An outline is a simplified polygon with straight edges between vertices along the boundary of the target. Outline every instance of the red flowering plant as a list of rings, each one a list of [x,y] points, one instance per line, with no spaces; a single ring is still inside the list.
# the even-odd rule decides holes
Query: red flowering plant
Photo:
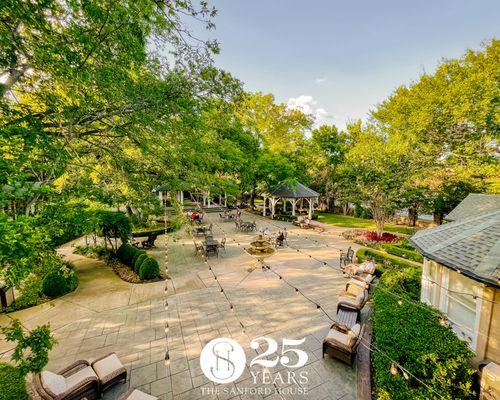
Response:
[[[388,233],[389,232],[384,232],[380,235],[378,235],[378,233],[374,231],[367,231],[362,234],[366,240],[377,242],[391,243],[396,241],[400,238],[394,234]]]

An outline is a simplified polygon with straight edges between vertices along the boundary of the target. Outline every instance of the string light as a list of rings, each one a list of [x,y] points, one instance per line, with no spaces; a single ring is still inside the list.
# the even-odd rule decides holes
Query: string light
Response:
[[[390,370],[390,373],[394,376],[396,376],[398,374],[398,370],[397,365],[395,362],[392,362]]]
[[[399,303],[397,304],[401,306],[403,303],[402,299],[398,299],[397,303]]]

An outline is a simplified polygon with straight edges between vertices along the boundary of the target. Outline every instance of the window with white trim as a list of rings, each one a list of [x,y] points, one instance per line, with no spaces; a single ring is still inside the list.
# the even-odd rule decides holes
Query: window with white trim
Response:
[[[426,258],[424,261],[423,275],[422,284],[422,296],[421,300],[426,303],[433,306],[437,306],[436,300],[437,289],[437,285],[432,282],[437,282],[437,274],[438,268],[437,264],[433,261]]]

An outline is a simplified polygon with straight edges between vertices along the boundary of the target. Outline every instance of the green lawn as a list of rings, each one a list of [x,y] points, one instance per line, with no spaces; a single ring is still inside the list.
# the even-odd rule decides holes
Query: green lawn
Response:
[[[376,226],[374,221],[370,219],[366,219],[358,218],[350,216],[346,216],[337,214],[325,213],[318,213],[318,221],[332,225],[353,228],[362,228],[375,230]],[[410,234],[415,233],[416,229],[403,226],[399,225],[389,224],[385,224],[384,229],[386,231],[406,234]]]

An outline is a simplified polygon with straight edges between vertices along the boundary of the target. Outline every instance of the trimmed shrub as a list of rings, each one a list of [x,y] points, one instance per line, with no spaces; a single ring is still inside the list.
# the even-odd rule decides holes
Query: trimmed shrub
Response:
[[[139,274],[140,270],[140,266],[141,267],[143,262],[148,258],[148,256],[144,251],[144,253],[139,255],[133,265],[133,270],[137,273]]]
[[[72,271],[66,275],[61,271],[52,271],[45,276],[43,280],[42,286],[42,290],[45,295],[49,297],[57,297],[65,294],[69,292],[74,290],[78,285],[78,278],[76,274]]]
[[[138,249],[128,244],[122,244],[121,248],[123,248],[121,252],[121,257],[120,259],[124,264],[132,267],[133,266],[132,261],[136,252],[138,251]]]
[[[0,400],[10,400],[14,399],[19,400],[28,400],[28,394],[26,388],[25,378],[22,374],[19,368],[13,366],[5,363],[0,363]]]
[[[400,246],[394,245],[385,245],[384,248],[387,253],[416,262],[421,263],[423,262],[423,256],[419,253],[418,252],[399,247]]]
[[[423,303],[417,303],[420,295],[420,274],[415,267],[398,270],[387,270],[383,275],[374,293],[374,310],[373,314],[374,348],[381,350],[373,352],[372,362],[375,394],[374,399],[380,400],[395,399],[401,400],[426,399],[434,400],[443,399],[474,399],[475,395],[473,390],[474,372],[469,365],[469,359],[474,356],[466,343],[458,338],[449,327],[440,325],[438,311]],[[412,374],[406,379],[400,371],[397,375],[391,375],[391,358]],[[398,304],[398,294],[403,299],[413,300]]]
[[[136,251],[133,257],[131,265],[132,265],[135,271],[136,268],[136,264],[137,260],[141,255],[146,254],[147,254],[145,250],[140,249]]]
[[[159,276],[159,267],[158,263],[155,259],[151,257],[147,257],[140,267],[139,271],[139,275],[141,279],[146,280],[153,279]]]
[[[360,248],[356,253],[359,262],[363,262],[368,256],[377,263],[377,268],[376,273],[378,277],[387,269],[397,269],[406,268],[410,267],[415,269],[416,268],[420,271],[419,267],[422,266],[418,264],[381,251],[368,248]]]

